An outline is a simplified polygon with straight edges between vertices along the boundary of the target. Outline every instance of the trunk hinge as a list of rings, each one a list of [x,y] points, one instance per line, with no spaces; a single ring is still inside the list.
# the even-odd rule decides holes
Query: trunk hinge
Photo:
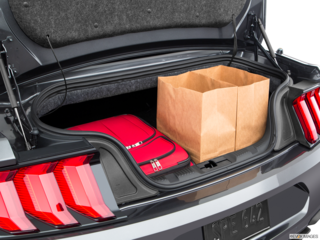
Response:
[[[247,29],[245,32],[245,37],[247,44],[253,46],[254,50],[254,53],[255,61],[258,61],[258,48],[262,52],[264,56],[268,59],[273,66],[278,68],[282,70],[277,61],[276,56],[272,47],[261,20],[258,18],[254,12],[250,12],[248,13],[247,24]],[[257,37],[257,29],[258,27],[265,41],[269,51],[268,53],[261,44],[258,38]]]
[[[0,70],[3,81],[7,92],[11,107],[5,110],[6,116],[6,121],[10,123],[13,127],[13,128],[17,132],[23,137],[25,144],[27,150],[30,150],[36,146],[37,139],[37,135],[39,134],[38,130],[32,126],[29,120],[23,107],[19,89],[17,82],[14,75],[15,71],[11,66],[7,64],[7,51],[3,43],[5,41],[12,41],[12,37],[8,37],[1,42],[0,51]],[[17,101],[10,80],[14,83],[15,89],[17,93],[19,101]]]

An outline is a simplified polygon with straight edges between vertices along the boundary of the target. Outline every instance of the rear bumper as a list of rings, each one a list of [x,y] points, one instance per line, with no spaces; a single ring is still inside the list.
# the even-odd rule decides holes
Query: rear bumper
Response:
[[[200,228],[205,225],[226,217],[249,207],[273,196],[299,183],[303,183],[306,186],[309,196],[302,209],[297,213],[291,217],[271,227],[259,235],[259,239],[267,237],[263,239],[288,239],[290,233],[297,233],[304,229],[320,209],[320,173],[320,147],[319,145],[311,151],[305,153],[306,149],[300,146],[295,146],[288,150],[286,155],[282,157],[285,162],[290,161],[289,163],[281,167],[273,169],[269,171],[260,171],[255,178],[251,180],[222,192],[197,200],[197,203],[190,207],[160,216],[111,229],[93,232],[86,234],[69,237],[72,239],[133,239],[175,239],[181,235],[185,234],[183,239],[188,239],[188,232]],[[293,148],[297,149],[303,153],[296,158],[290,154]],[[199,239],[201,239],[201,231],[200,232]]]

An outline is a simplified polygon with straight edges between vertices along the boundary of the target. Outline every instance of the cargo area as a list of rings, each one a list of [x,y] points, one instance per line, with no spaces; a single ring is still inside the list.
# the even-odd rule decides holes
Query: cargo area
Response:
[[[40,117],[40,121],[52,127],[59,129],[67,129],[79,125],[124,114],[131,114],[140,118],[157,129],[157,100],[158,91],[157,86],[158,76],[174,76],[186,72],[221,65],[227,65],[227,62],[219,62],[212,64],[207,64],[200,66],[192,66],[186,69],[181,69],[157,75],[140,78],[126,79],[90,85],[88,81],[85,85],[76,82],[69,85],[64,106],[60,107],[56,110],[53,109],[59,106],[61,101],[64,97],[64,85],[60,84],[56,91],[52,89],[39,105],[38,114]],[[269,98],[283,80],[272,74],[268,74],[265,70],[260,71],[256,68],[233,63],[233,67],[253,73],[262,75],[270,79]],[[213,162],[208,161],[200,164],[202,168],[214,168],[217,164]]]
[[[65,102],[58,110],[53,110],[59,106],[64,96],[64,86],[61,82],[56,88],[51,90],[38,104],[37,115],[42,122],[50,126],[62,129],[66,129],[78,125],[106,118],[123,114],[133,114],[143,119],[154,127],[156,127],[157,99],[157,82],[158,76],[173,76],[190,71],[207,68],[220,65],[227,65],[228,62],[215,63],[189,67],[185,69],[178,70],[167,73],[140,78],[128,78],[121,80],[108,82],[107,78],[104,83],[92,83],[90,87],[90,82],[78,84],[74,83],[68,84],[68,90]],[[254,68],[246,67],[235,64],[231,65],[233,67],[270,78],[269,97],[283,81],[283,79],[265,71],[260,71]]]
[[[33,118],[41,128],[54,133],[73,136],[83,136],[101,153],[100,160],[108,177],[112,189],[118,204],[156,195],[155,189],[159,191],[180,188],[196,181],[205,181],[211,178],[215,178],[226,174],[226,170],[240,169],[244,164],[253,163],[261,157],[267,156],[273,150],[274,138],[274,122],[273,115],[275,103],[274,96],[280,86],[286,79],[286,75],[274,68],[248,60],[240,59],[234,59],[232,67],[261,75],[270,79],[269,92],[269,108],[265,133],[259,141],[248,147],[196,164],[192,164],[151,176],[144,174],[126,147],[116,144],[108,135],[99,136],[92,132],[69,131],[68,128],[91,122],[125,114],[135,115],[153,127],[157,127],[157,118],[158,76],[173,76],[192,71],[222,65],[227,66],[231,56],[215,56],[202,60],[198,59],[174,65],[172,64],[155,69],[148,68],[125,72],[117,72],[116,76],[110,74],[103,79],[87,81],[72,80],[68,82],[68,91],[63,106],[59,107],[65,96],[65,87],[63,82],[55,84],[44,90],[41,94],[33,103]],[[111,144],[116,145],[117,149],[113,148]],[[144,186],[148,186],[148,191]]]
[[[156,87],[148,89],[110,97],[64,106],[53,113],[40,118],[43,122],[51,126],[66,129],[78,125],[114,116],[125,114],[129,114],[136,115],[150,124],[154,127],[156,127],[157,90]]]

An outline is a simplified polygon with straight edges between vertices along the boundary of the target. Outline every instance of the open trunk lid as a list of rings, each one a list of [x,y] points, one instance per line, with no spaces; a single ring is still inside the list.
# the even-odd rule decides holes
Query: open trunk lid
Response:
[[[238,50],[245,49],[246,32],[249,28],[248,13],[253,13],[265,23],[265,0],[247,0],[227,1],[223,0],[201,1],[186,0],[180,1],[106,1],[35,1],[22,2],[15,0],[9,0],[2,3],[0,14],[2,21],[0,36],[6,49],[8,58],[8,64],[14,66],[18,82],[22,82],[41,75],[57,70],[56,61],[49,47],[47,36],[48,34],[56,55],[64,68],[77,67],[84,64],[91,64],[99,62],[108,62],[122,59],[162,53],[196,49],[209,49],[232,50],[234,31],[232,23],[232,15],[236,17],[237,26]],[[257,38],[261,40],[259,30]]]

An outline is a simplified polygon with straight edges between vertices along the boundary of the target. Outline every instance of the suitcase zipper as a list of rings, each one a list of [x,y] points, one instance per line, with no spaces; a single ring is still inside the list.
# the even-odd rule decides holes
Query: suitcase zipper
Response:
[[[136,147],[142,144],[146,141],[149,141],[147,140],[143,141],[139,141],[138,143],[128,146],[125,147],[128,149],[128,150],[132,148]]]
[[[159,171],[163,169],[160,163],[157,159],[154,159],[154,163],[155,162],[157,167]]]
[[[143,162],[137,163],[139,166],[145,165],[149,163],[151,163],[151,161],[155,162],[156,165],[157,163],[157,161],[160,166],[162,170],[162,167],[160,163],[158,161],[159,160],[166,157],[170,155],[174,152],[176,147],[175,146],[173,142],[169,139],[163,136],[159,136],[148,143],[147,144],[141,147],[142,149],[145,146],[146,146],[154,141],[159,138],[162,138],[173,144],[173,149],[166,153],[162,155],[157,157],[150,160],[147,160]],[[155,161],[156,159],[156,163]]]
[[[150,162],[153,168],[154,172],[157,172],[162,170],[163,169],[160,163],[157,159],[152,159],[154,160],[150,160]]]
[[[128,150],[132,148],[136,147],[148,141],[153,138],[156,134],[156,132],[154,128],[148,123],[136,116],[132,115],[130,115],[135,117],[139,120],[150,127],[154,132],[151,136],[146,139],[142,141],[140,141],[134,144],[127,146],[126,147]],[[127,115],[129,114],[125,114],[123,115]]]
[[[148,174],[149,177],[155,177],[159,175],[160,174],[164,174],[169,171],[171,172],[176,170],[179,169],[184,168],[182,167],[190,166],[190,160],[191,160],[189,156],[188,157],[188,158],[180,162],[176,165],[169,168],[163,169],[163,171],[160,171]]]
[[[156,159],[154,160],[150,160],[150,162],[153,168],[154,172],[158,172],[159,170],[156,164],[155,163]]]
[[[156,172],[163,170],[163,168],[160,162],[159,163],[159,159],[162,159],[172,154],[175,150],[175,146],[173,142],[169,139],[165,137],[161,136],[158,137],[153,140],[153,141],[160,137],[172,143],[174,148],[167,153],[160,156],[154,159],[138,163],[139,166],[142,166],[150,163],[155,173]],[[152,142],[152,141],[148,143],[148,144]]]

